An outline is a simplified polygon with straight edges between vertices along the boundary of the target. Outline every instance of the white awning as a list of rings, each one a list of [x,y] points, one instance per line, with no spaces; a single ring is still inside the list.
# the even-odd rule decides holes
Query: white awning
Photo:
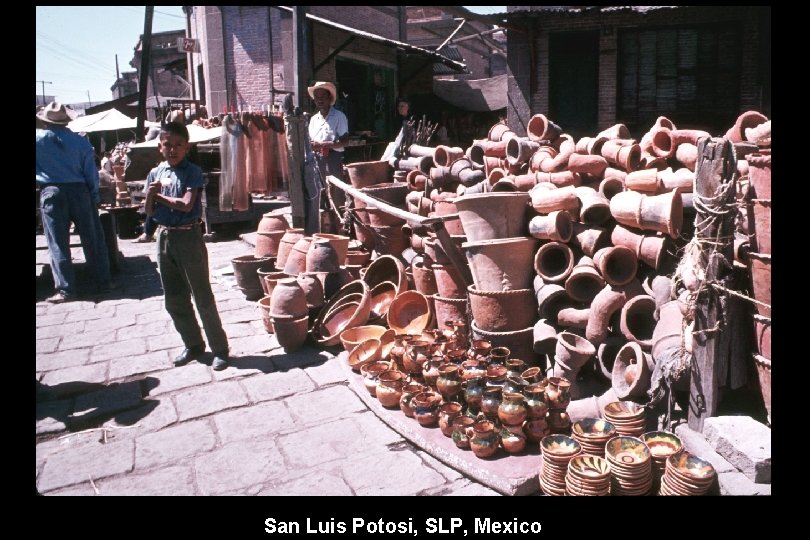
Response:
[[[78,133],[83,132],[115,131],[121,129],[137,129],[137,120],[127,116],[115,109],[110,109],[98,113],[79,117],[69,123],[67,127],[73,131]],[[144,126],[160,125],[153,122],[146,122]]]

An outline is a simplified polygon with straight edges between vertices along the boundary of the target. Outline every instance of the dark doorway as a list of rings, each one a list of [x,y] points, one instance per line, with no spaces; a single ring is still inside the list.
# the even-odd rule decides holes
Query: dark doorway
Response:
[[[596,133],[598,121],[598,79],[599,35],[597,31],[588,32],[571,32],[551,34],[549,48],[550,65],[549,70],[549,117],[566,132],[577,138]]]
[[[384,137],[389,132],[394,110],[393,99],[393,71],[389,69],[344,59],[335,59],[337,89],[339,95],[335,107],[345,113],[347,117],[351,134],[366,131],[377,133]]]

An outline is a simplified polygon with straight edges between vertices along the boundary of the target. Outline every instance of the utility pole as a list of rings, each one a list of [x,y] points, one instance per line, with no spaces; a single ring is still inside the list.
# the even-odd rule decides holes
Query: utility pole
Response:
[[[119,66],[118,59],[118,55],[116,54],[115,53],[116,71],[116,80],[118,81],[120,78]]]
[[[88,103],[88,107],[92,106],[91,105],[91,100],[89,92],[89,90],[87,90]]]
[[[151,62],[151,35],[154,6],[146,6],[145,13],[144,31],[142,43],[141,57],[139,79],[139,96],[138,113],[136,131],[136,141],[141,142],[145,141],[144,125],[145,127],[146,110],[147,88],[149,73]]]
[[[48,81],[41,80],[37,80],[36,82],[40,82],[42,86],[42,106],[46,105],[45,100],[45,84],[52,84],[52,82]]]

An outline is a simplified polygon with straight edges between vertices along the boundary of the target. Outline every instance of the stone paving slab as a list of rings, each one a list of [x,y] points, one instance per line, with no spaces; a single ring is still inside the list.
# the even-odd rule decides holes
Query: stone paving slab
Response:
[[[36,354],[36,368],[37,372],[53,371],[66,368],[79,366],[87,364],[90,358],[90,351],[86,349],[76,349],[78,350],[60,351],[50,353]]]
[[[140,384],[136,381],[125,383],[113,384],[101,390],[77,396],[74,401],[74,408],[71,418],[75,420],[79,419],[83,421],[102,416],[110,415],[118,411],[129,409],[138,406],[142,400],[142,393]]]
[[[240,440],[260,440],[264,438],[272,438],[279,434],[287,433],[296,429],[295,421],[283,402],[277,401],[271,401],[248,407],[244,407],[237,410],[218,413],[212,417],[216,427],[216,431],[222,444],[226,444]]]
[[[164,466],[186,458],[206,452],[214,448],[217,442],[213,429],[207,420],[198,420],[200,421],[187,422],[138,437],[136,441],[135,464],[135,470],[152,468],[156,466]]]
[[[70,448],[48,456],[42,472],[38,480],[37,486],[40,492],[44,492],[78,483],[102,478],[132,471],[134,462],[134,441],[121,441],[108,444],[85,445],[79,448]]]
[[[283,476],[287,470],[282,456],[278,450],[274,441],[238,441],[193,459],[193,464],[200,495],[221,495],[232,491],[244,489],[259,484],[264,484]]]
[[[101,480],[96,483],[98,495],[105,496],[192,496],[197,494],[193,479],[193,474],[191,466],[178,465],[139,474],[134,473],[121,477],[115,477]]]
[[[179,417],[181,421],[187,420],[204,416],[227,409],[248,405],[248,399],[245,391],[237,381],[219,382],[215,387],[204,386],[195,388],[178,393],[174,397]]]
[[[715,449],[719,453],[752,481],[756,483],[771,483],[771,429],[750,417],[746,416],[722,416],[709,418],[705,422],[703,432],[707,440]]]
[[[361,376],[353,372],[344,359],[348,353],[342,352],[338,358],[349,383],[349,387],[375,415],[404,437],[440,461],[457,470],[506,495],[526,495],[536,493],[539,489],[538,473],[542,459],[539,446],[530,444],[520,454],[510,455],[500,451],[490,459],[479,459],[470,451],[457,448],[451,438],[444,436],[438,427],[428,428],[423,427],[414,419],[406,417],[400,410],[387,409],[381,405],[377,399],[369,394],[365,387]]]

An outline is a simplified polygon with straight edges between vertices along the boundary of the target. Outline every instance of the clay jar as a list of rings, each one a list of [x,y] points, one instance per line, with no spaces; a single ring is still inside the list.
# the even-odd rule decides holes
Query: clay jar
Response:
[[[527,369],[527,364],[521,359],[511,358],[507,360],[506,359],[505,364],[507,368],[507,377],[520,377],[523,372]]]
[[[436,425],[438,421],[439,410],[442,400],[441,395],[432,391],[428,391],[417,394],[413,398],[412,403],[414,407],[414,417],[421,426],[428,427]]]
[[[439,368],[442,366],[442,361],[441,357],[433,356],[422,364],[422,375],[425,384],[430,387],[436,388],[437,384],[437,380],[440,374]]]
[[[403,386],[399,402],[400,410],[408,417],[413,418],[414,414],[414,406],[412,402],[413,397],[418,394],[429,390],[430,389],[420,383],[410,382]]]
[[[470,446],[476,457],[483,459],[491,457],[497,452],[500,442],[500,437],[493,422],[485,420],[474,423],[472,428],[473,432],[473,436],[470,440]]]
[[[570,402],[570,392],[571,382],[563,377],[549,377],[545,395],[550,409],[565,409]]]
[[[439,409],[439,415],[438,419],[439,427],[443,434],[448,437],[452,437],[453,427],[453,421],[461,415],[463,408],[461,404],[456,402],[450,402],[448,403],[444,403]]]
[[[513,426],[505,425],[501,429],[500,434],[502,447],[508,454],[516,454],[522,452],[526,445],[527,438],[523,431],[522,425],[517,425]]]
[[[272,212],[264,213],[258,226],[254,254],[256,257],[277,256],[281,239],[284,235],[289,227],[287,220],[283,215]]]
[[[526,420],[528,412],[525,403],[523,394],[507,392],[503,394],[503,398],[498,410],[498,417],[503,424],[511,426],[520,425]]]
[[[378,382],[376,390],[376,396],[382,406],[389,408],[398,407],[403,388],[405,375],[402,372],[394,370],[387,370],[380,373],[378,377]]]
[[[547,413],[549,409],[545,396],[546,384],[538,383],[528,385],[524,390],[525,402],[527,413],[526,420],[538,420],[545,419]]]
[[[306,295],[296,278],[291,277],[279,280],[276,285],[271,296],[270,303],[270,317],[289,318],[297,319],[308,315],[309,311],[306,300]]]
[[[462,379],[457,365],[448,363],[438,367],[439,374],[435,382],[436,388],[446,402],[457,400],[462,390]]]
[[[297,241],[305,236],[305,230],[302,228],[288,228],[280,239],[276,263],[276,268],[280,269],[284,269],[291,250]]]
[[[463,449],[470,449],[470,435],[472,432],[472,427],[476,420],[468,416],[461,415],[453,419],[452,426],[452,432],[451,436],[456,447]]]
[[[480,376],[476,376],[468,379],[466,382],[466,388],[464,392],[464,399],[467,404],[469,411],[476,412],[480,410],[484,391],[486,387],[486,379]]]
[[[498,409],[502,401],[502,387],[496,387],[488,387],[483,390],[481,401],[480,410],[485,416],[488,419],[493,421],[498,418]]]
[[[369,394],[376,397],[376,393],[379,379],[379,376],[382,372],[390,370],[390,363],[382,361],[376,361],[363,365],[360,369],[364,384]]]
[[[489,364],[486,369],[486,386],[502,386],[505,384],[507,376],[507,367],[501,364]]]
[[[402,357],[403,368],[405,372],[413,374],[416,373],[421,374],[423,364],[430,359],[430,342],[423,340],[413,340],[408,343],[404,354]]]

